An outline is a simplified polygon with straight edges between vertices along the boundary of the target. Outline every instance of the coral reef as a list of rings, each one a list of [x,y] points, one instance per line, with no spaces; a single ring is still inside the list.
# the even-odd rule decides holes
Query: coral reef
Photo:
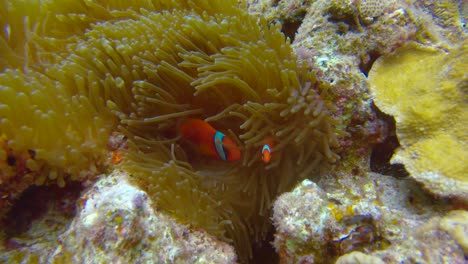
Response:
[[[111,174],[102,178],[89,188],[78,200],[78,212],[72,221],[60,221],[62,212],[57,208],[50,208],[39,223],[32,223],[35,227],[19,237],[11,238],[9,244],[18,244],[0,256],[1,261],[7,263],[67,263],[74,262],[85,263],[89,262],[138,263],[150,262],[155,263],[236,263],[236,256],[232,247],[227,244],[214,239],[204,231],[192,229],[185,225],[179,224],[163,213],[154,210],[154,206],[148,195],[128,182],[128,175],[120,171],[115,171]]]
[[[273,221],[275,225],[276,234],[275,237],[275,246],[282,263],[301,263],[305,261],[311,263],[318,262],[322,262],[327,252],[319,253],[322,249],[326,247],[327,239],[327,230],[323,227],[327,226],[331,229],[337,224],[335,219],[328,212],[326,201],[326,194],[321,190],[311,181],[305,180],[292,192],[281,195],[276,201],[274,207]],[[302,204],[301,208],[292,208],[292,206]],[[306,251],[313,251],[317,254],[311,254]],[[309,245],[309,241],[313,243]]]
[[[466,69],[468,65],[468,41],[459,47],[455,47],[447,53],[441,49],[425,47],[415,44],[411,44],[396,50],[394,54],[380,58],[376,61],[370,72],[369,77],[376,105],[383,111],[395,117],[397,135],[402,147],[393,155],[392,163],[403,163],[413,178],[422,183],[429,191],[441,196],[455,197],[468,201],[468,180],[467,176],[468,166],[468,153],[467,146],[468,136],[465,129],[468,125],[468,108],[466,102],[467,98],[468,80],[466,73]]]
[[[260,14],[268,20],[270,21],[274,21],[282,26],[282,32],[289,38],[293,41],[298,29],[301,25],[305,15],[307,12],[310,4],[314,2],[313,0],[306,0],[302,1],[292,0],[275,1],[267,0],[254,0],[252,1],[244,1],[246,2],[251,13],[256,13]]]
[[[468,212],[461,210],[456,210],[448,213],[440,222],[440,229],[448,233],[462,248],[465,254],[468,255],[468,239],[467,241],[468,236],[467,231],[468,233]]]
[[[443,40],[447,40],[452,43],[456,43],[462,39],[467,32],[466,24],[466,20],[468,17],[467,1],[449,0],[442,0],[436,1],[415,1],[413,4],[419,9],[431,15],[421,20],[420,25],[426,28],[426,32],[422,34],[427,36],[436,42]],[[441,28],[444,30],[436,30]],[[420,13],[416,15],[421,15]]]
[[[365,254],[358,251],[354,251],[352,252],[344,255],[339,258],[336,262],[336,264],[383,264],[386,262],[384,262],[379,258],[374,256],[370,256]]]
[[[327,1],[323,0],[309,1],[290,0],[278,1],[263,1],[253,0],[248,2],[250,10],[255,13],[261,13],[270,21],[282,23],[284,33],[288,21],[277,17],[288,18],[291,22],[295,21],[297,33],[290,37],[299,60],[306,62],[316,74],[317,78],[330,83],[328,97],[336,103],[337,109],[334,113],[340,120],[339,130],[345,132],[339,139],[340,143],[339,153],[343,160],[340,164],[345,166],[348,171],[357,170],[365,171],[369,165],[369,157],[373,147],[394,133],[388,130],[388,124],[380,119],[372,105],[372,99],[369,95],[369,84],[366,77],[374,61],[378,58],[413,40],[430,45],[445,47],[464,41],[467,32],[463,22],[466,18],[466,4],[455,1],[372,1],[343,1],[339,0]],[[298,10],[302,16],[296,16]]]
[[[466,259],[463,247],[466,242],[464,238],[460,239],[460,236],[447,231],[447,227],[443,225],[447,222],[452,222],[462,228],[466,228],[466,218],[461,219],[456,217],[459,211],[450,211],[444,217],[434,216],[419,226],[415,228],[413,232],[407,237],[405,241],[399,244],[394,244],[385,251],[377,252],[373,254],[388,263],[395,263],[409,261],[413,262],[438,263],[446,261],[452,263],[465,263]],[[463,211],[462,217],[466,217],[466,211]]]
[[[466,211],[446,211],[457,207],[442,201],[433,202],[412,179],[401,180],[379,174],[371,173],[365,176],[355,177],[325,178],[320,180],[318,184],[305,180],[291,192],[282,195],[275,201],[273,220],[277,231],[274,242],[282,263],[330,263],[368,258],[368,261],[376,261],[380,263],[426,262],[431,261],[440,262],[444,260],[453,263],[464,263],[464,247],[466,243],[461,231],[466,227]],[[355,253],[349,254],[354,251],[362,251],[370,256]]]
[[[396,0],[386,0],[382,1],[376,0],[357,0],[359,1],[354,1],[356,2],[360,18],[363,20],[371,20],[376,17],[378,17],[382,15],[392,9],[396,2]]]
[[[3,133],[1,177],[15,180],[0,185],[2,193],[19,195],[27,186],[50,179],[47,183],[58,182],[61,186],[70,180],[85,180],[106,170],[105,159],[113,149],[107,145],[117,130],[126,137],[118,152],[124,159],[118,166],[132,174],[132,181],[145,190],[156,205],[182,222],[192,224],[236,245],[241,258],[245,260],[251,257],[251,243],[262,240],[270,227],[269,218],[272,202],[278,194],[288,190],[302,178],[318,176],[339,158],[332,150],[337,141],[333,126],[336,122],[329,114],[332,107],[325,98],[328,86],[317,80],[304,64],[298,63],[291,47],[278,26],[268,24],[266,20],[249,14],[235,1],[133,1],[126,4],[75,0],[65,5],[59,1],[32,1],[30,8],[19,3],[1,1],[9,13],[2,20],[1,50],[2,83],[1,96],[9,99],[1,104],[0,118]],[[186,148],[179,139],[178,125],[186,117],[203,119],[226,133],[242,148],[242,158],[238,163],[228,163],[204,159],[200,154]],[[260,154],[263,139],[270,136],[275,142],[272,160],[268,165],[263,164]],[[24,173],[12,170],[11,156],[27,155],[29,151],[36,154],[20,158],[25,165]],[[24,114],[15,119],[13,110]],[[13,101],[16,95],[21,95],[22,101]],[[23,32],[12,31],[19,27],[21,22]],[[23,188],[16,187],[18,180]]]
[[[345,161],[340,163],[349,171],[356,170],[365,170],[369,165],[369,157],[373,145],[382,142],[387,134],[387,125],[379,120],[371,106],[372,102],[368,92],[368,83],[365,76],[375,58],[392,50],[413,38],[418,29],[415,21],[405,8],[404,3],[393,1],[359,1],[355,4],[351,1],[320,1],[278,1],[277,6],[267,1],[249,1],[249,7],[253,13],[263,9],[268,20],[284,23],[276,17],[292,17],[299,8],[303,14],[293,38],[293,45],[299,60],[304,61],[319,79],[330,84],[328,98],[336,103],[337,109],[332,113],[341,121],[338,127],[340,147],[339,154]],[[371,15],[376,17],[363,21]],[[360,14],[361,9],[365,14]],[[297,8],[292,9],[284,6]],[[269,8],[264,6],[270,4]]]
[[[341,161],[328,177],[321,177],[317,183],[320,188],[309,182],[290,193],[282,195],[275,204],[274,219],[276,229],[275,246],[283,262],[322,263],[331,263],[335,260],[323,256],[339,256],[354,250],[372,253],[369,257],[387,262],[424,262],[431,259],[443,262],[442,258],[452,256],[451,262],[464,262],[463,253],[458,249],[465,244],[454,236],[450,237],[437,223],[451,209],[466,208],[466,200],[434,200],[434,196],[423,194],[423,199],[417,199],[423,192],[418,185],[405,178],[408,174],[402,166],[386,164],[398,145],[398,119],[396,133],[392,117],[380,112],[372,105],[371,86],[367,76],[377,58],[390,54],[413,40],[432,49],[448,50],[459,54],[457,67],[464,64],[465,52],[455,51],[460,44],[466,42],[466,4],[459,1],[282,1],[254,1],[249,1],[249,7],[252,12],[263,12],[268,20],[283,22],[279,17],[296,19],[295,10],[302,10],[302,21],[295,22],[297,33],[290,37],[294,39],[293,46],[300,60],[305,61],[316,74],[317,78],[330,83],[328,96],[338,106],[334,113],[341,121],[338,129],[345,132],[339,135]],[[452,147],[453,153],[463,154],[456,160],[438,152],[431,152],[435,164],[454,163],[454,167],[467,171],[464,165],[465,133],[461,132],[464,127],[465,114],[458,113],[450,130],[456,130],[460,136]],[[449,177],[425,182],[426,189],[432,189],[446,197],[461,198],[464,184],[457,186]],[[381,163],[370,164],[375,171],[385,171],[398,178],[406,185],[410,181],[410,189],[387,182],[396,180],[384,176],[374,185],[367,176],[371,151],[380,156],[373,158]],[[463,107],[462,101],[466,77],[460,73],[458,99],[444,98],[450,112]],[[448,66],[432,67],[427,74],[442,77],[444,85],[456,83],[450,81]],[[417,105],[413,103],[412,108],[415,112],[430,112],[432,105]],[[415,127],[406,134],[413,138],[426,134]],[[424,96],[431,97],[435,83],[429,86]],[[393,94],[387,94],[380,100],[394,100]],[[408,85],[403,85],[400,95],[404,97]],[[443,242],[423,245],[429,239]],[[353,254],[348,258],[359,258],[364,257]],[[399,73],[389,73],[396,79]],[[305,202],[304,197],[316,197]],[[464,72],[454,69],[451,73]],[[374,194],[375,185],[380,186]],[[290,10],[283,6],[296,7]],[[389,166],[385,169],[375,166]],[[360,225],[351,224],[360,221]],[[368,200],[369,196],[377,198]],[[386,252],[379,255],[375,252]]]
[[[466,99],[466,33],[467,3],[451,0],[382,1],[368,0],[345,1],[341,0],[228,0],[114,1],[54,0],[0,1],[0,215],[5,218],[1,225],[0,262],[127,262],[226,263],[257,261],[270,251],[251,257],[272,234],[271,218],[276,228],[274,244],[282,263],[383,262],[438,262],[463,263],[466,253],[466,195],[464,179],[466,105],[459,102]],[[422,118],[402,131],[402,117],[395,114],[396,125],[373,105],[371,93],[378,78],[383,84],[387,79],[379,68],[403,78],[408,75],[392,70],[397,65],[404,68],[410,64],[393,59],[412,60],[412,51],[429,61],[426,80],[433,80],[426,87],[432,97],[408,110]],[[225,162],[204,156],[181,139],[179,129],[186,118],[202,119],[234,141],[242,153],[239,162]],[[404,163],[411,176],[401,167],[383,170],[398,144],[396,135],[402,144],[392,160]],[[268,140],[273,144],[271,162],[266,164],[261,159],[262,145]],[[373,152],[382,163],[371,164],[371,151],[379,142],[389,147]],[[77,202],[77,214],[72,198],[83,186],[89,187]],[[448,107],[435,113],[431,112],[433,99]],[[418,86],[408,81],[401,93],[415,90]],[[377,171],[389,171],[393,177],[370,173],[370,167]],[[418,155],[401,155],[410,148],[418,147]],[[403,98],[388,93],[381,101]],[[441,165],[436,173],[420,168]],[[442,200],[425,193],[424,189],[432,189]],[[293,191],[289,192],[303,178],[308,178]],[[417,145],[425,139],[435,144]],[[437,154],[447,147],[454,152]],[[449,156],[457,153],[461,159],[454,160]],[[420,46],[405,45],[416,40]],[[454,113],[452,121],[443,115]]]

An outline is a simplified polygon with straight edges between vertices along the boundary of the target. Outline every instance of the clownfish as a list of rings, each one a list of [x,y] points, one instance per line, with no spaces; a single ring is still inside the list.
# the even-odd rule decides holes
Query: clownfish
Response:
[[[123,159],[118,149],[112,152],[111,163],[115,165],[120,163],[122,160]]]
[[[211,125],[204,121],[199,119],[185,119],[180,126],[180,132],[182,137],[196,146],[196,147],[201,154],[225,161],[235,161],[239,160],[241,155],[239,147],[228,137],[221,132],[214,129]]]
[[[273,141],[271,137],[269,137],[264,141],[264,145],[263,145],[261,154],[262,156],[262,161],[266,164],[268,164],[271,160],[272,155]]]

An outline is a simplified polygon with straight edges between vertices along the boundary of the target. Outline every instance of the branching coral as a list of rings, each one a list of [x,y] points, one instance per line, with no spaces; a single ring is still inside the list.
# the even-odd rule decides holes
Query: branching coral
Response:
[[[416,180],[421,182],[432,192],[443,196],[456,197],[468,200],[468,179],[466,174],[468,167],[466,162],[468,155],[466,145],[468,139],[466,129],[468,122],[467,94],[468,84],[466,70],[468,63],[468,44],[466,40],[460,47],[452,48],[449,53],[439,49],[424,47],[413,44],[399,49],[392,55],[381,58],[374,65],[369,75],[376,105],[385,112],[395,117],[397,128],[397,135],[400,141],[401,147],[393,156],[392,162],[404,164],[406,168]]]
[[[328,105],[321,98],[327,87],[318,82],[305,68],[297,64],[291,48],[277,26],[250,15],[237,6],[237,1],[198,1],[136,2],[122,6],[105,3],[73,1],[67,14],[55,2],[47,3],[49,12],[57,12],[53,20],[45,20],[40,12],[36,28],[57,26],[56,35],[36,32],[33,38],[24,40],[25,45],[44,50],[36,59],[22,66],[47,80],[43,90],[52,93],[57,88],[68,92],[64,98],[88,104],[89,118],[106,121],[90,125],[87,120],[72,122],[79,114],[70,113],[68,119],[57,123],[79,130],[75,125],[96,127],[97,131],[104,128],[106,133],[89,135],[99,142],[94,145],[102,150],[109,128],[117,118],[117,128],[129,138],[128,149],[121,167],[131,173],[135,182],[145,189],[158,206],[182,221],[191,223],[227,240],[233,240],[244,259],[251,255],[251,241],[262,239],[269,227],[268,220],[272,201],[277,195],[291,187],[299,178],[316,176],[338,157],[330,149],[337,144]],[[177,125],[188,116],[207,120],[217,128],[227,132],[242,147],[242,160],[235,163],[207,160],[185,148],[178,139]],[[272,162],[265,166],[260,159],[261,144],[266,137],[272,137],[275,142]],[[91,152],[67,142],[71,150],[83,154]],[[7,70],[1,77],[11,83],[21,71],[12,76]],[[22,131],[7,135],[9,140],[23,135]],[[63,45],[54,50],[50,49],[52,43],[63,41]],[[70,26],[73,33],[67,38],[58,32],[66,32]],[[97,157],[89,154],[87,164],[94,162]],[[12,86],[12,90],[18,93],[22,87]],[[67,140],[66,135],[56,134],[59,139]],[[57,167],[52,160],[45,160],[50,166]],[[21,128],[21,122],[11,125],[16,129]],[[55,17],[65,22],[53,24]],[[79,106],[71,105],[72,110],[79,111]],[[11,120],[10,116],[2,115],[3,120]],[[73,24],[74,19],[79,19],[83,23]],[[18,64],[7,62],[7,68]],[[74,164],[76,159],[64,159]],[[48,130],[55,127],[42,125]],[[51,109],[62,110],[51,105]],[[46,103],[46,96],[40,103]],[[2,61],[10,61],[5,56]]]

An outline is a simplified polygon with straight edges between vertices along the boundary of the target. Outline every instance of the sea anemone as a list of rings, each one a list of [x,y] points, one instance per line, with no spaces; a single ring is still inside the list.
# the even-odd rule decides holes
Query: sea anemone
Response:
[[[64,160],[63,164],[81,164],[76,171],[58,170],[62,165],[49,156],[39,156],[47,172],[57,170],[72,175],[85,175],[90,171],[87,166],[104,157],[103,150],[112,130],[122,132],[128,140],[121,168],[131,173],[134,182],[143,188],[155,202],[156,206],[182,221],[204,229],[222,239],[233,241],[243,259],[251,256],[251,241],[261,241],[268,230],[271,205],[277,195],[289,189],[302,178],[318,176],[337,156],[331,149],[337,142],[333,127],[334,122],[329,113],[330,105],[321,99],[328,87],[316,79],[302,64],[298,64],[289,42],[280,31],[280,25],[269,24],[263,19],[249,15],[236,1],[136,1],[123,6],[100,2],[72,1],[65,13],[58,0],[47,3],[48,13],[42,7],[31,21],[37,21],[35,35],[22,39],[25,49],[36,53],[18,52],[4,41],[2,45],[11,51],[0,58],[3,67],[8,69],[1,73],[2,83],[0,95],[11,99],[0,105],[0,123],[10,149],[17,152],[32,150],[52,151]],[[241,147],[242,159],[237,162],[212,161],[188,149],[180,142],[177,127],[187,117],[203,119],[231,137]],[[263,139],[271,137],[275,143],[271,164],[263,164],[260,153]],[[22,92],[30,99],[15,102],[25,113],[16,119],[6,110],[14,105],[13,96]],[[28,135],[22,129],[26,123],[32,128],[39,127],[35,141],[26,141],[21,145],[11,144]],[[34,120],[36,105],[48,106],[48,123]],[[49,102],[55,99],[56,89],[64,103],[62,108]],[[60,144],[56,144],[45,136],[50,130]],[[82,130],[90,133],[77,138],[68,136],[69,130],[81,136]],[[91,149],[83,147],[86,138],[94,140]],[[44,27],[54,27],[56,34],[39,31]],[[36,89],[41,92],[36,102],[31,99]],[[4,129],[5,123],[11,127],[10,132]],[[52,43],[61,43],[54,51]],[[24,87],[30,87],[29,93],[23,91]],[[63,118],[58,114],[69,113]]]

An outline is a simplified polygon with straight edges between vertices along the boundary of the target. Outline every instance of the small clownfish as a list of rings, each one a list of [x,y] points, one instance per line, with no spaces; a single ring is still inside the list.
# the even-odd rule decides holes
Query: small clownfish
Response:
[[[264,146],[263,144],[261,155],[262,153],[262,161],[266,164],[268,164],[271,160],[272,155],[273,141],[271,137],[268,137],[264,142]]]
[[[219,131],[215,130],[211,125],[204,121],[199,119],[186,119],[180,126],[181,136],[195,145],[202,154],[208,156],[221,160],[228,161],[236,161],[240,159],[240,149],[231,139]]]
[[[120,163],[122,160],[123,159],[118,149],[112,152],[111,163],[115,165]]]

